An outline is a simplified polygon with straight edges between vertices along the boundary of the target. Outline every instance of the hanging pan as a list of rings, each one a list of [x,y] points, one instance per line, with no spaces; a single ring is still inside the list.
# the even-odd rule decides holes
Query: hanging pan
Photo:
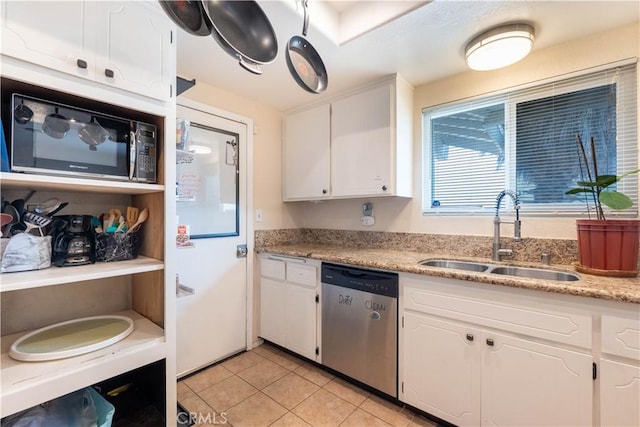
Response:
[[[292,36],[288,43],[286,55],[286,61],[290,72],[296,82],[304,89],[309,92],[317,94],[326,90],[328,83],[328,78],[326,68],[319,54],[306,38],[309,19],[307,8],[307,0],[302,0],[302,4],[304,12],[304,20],[302,36]]]
[[[209,22],[204,13],[201,1],[199,0],[190,1],[186,0],[176,0],[166,1],[160,0],[159,2],[164,11],[174,23],[187,32],[193,35],[200,36],[209,36],[211,33],[211,28]]]
[[[212,27],[212,36],[221,47],[230,55],[238,59],[240,65],[247,70],[255,74],[263,74],[260,65],[274,62],[278,52],[277,39],[272,26],[265,14],[256,1],[238,1],[202,0],[204,11]]]

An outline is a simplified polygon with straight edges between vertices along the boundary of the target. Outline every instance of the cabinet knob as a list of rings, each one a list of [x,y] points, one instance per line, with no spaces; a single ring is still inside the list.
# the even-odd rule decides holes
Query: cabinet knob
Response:
[[[467,335],[466,333],[466,339],[469,341],[473,341],[474,339],[474,338],[473,334],[468,333]]]
[[[383,185],[382,188],[383,191],[387,191],[387,186],[385,185]]]
[[[89,66],[88,65],[86,61],[81,59],[77,59],[77,64],[78,68],[85,69]]]
[[[489,346],[494,346],[494,340],[490,338],[489,338],[487,339],[486,340],[486,344]]]
[[[323,189],[322,192],[322,194],[327,194],[327,190],[325,189]]]
[[[109,69],[105,69],[105,76],[111,78],[115,77],[114,76],[114,74],[113,70]]]

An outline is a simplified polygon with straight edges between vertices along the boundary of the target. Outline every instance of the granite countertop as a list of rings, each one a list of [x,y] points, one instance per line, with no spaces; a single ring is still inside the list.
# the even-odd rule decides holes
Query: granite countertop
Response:
[[[365,267],[439,277],[473,281],[482,283],[550,292],[640,304],[640,278],[614,278],[577,273],[571,265],[552,265],[548,267],[537,264],[518,262],[497,262],[483,258],[461,257],[432,253],[379,249],[362,249],[329,245],[301,243],[303,244],[292,244],[272,245],[256,248],[257,251],[283,255],[301,257]],[[578,274],[581,280],[568,282],[526,278],[422,266],[417,263],[422,260],[439,258],[460,259],[496,264],[550,269]]]

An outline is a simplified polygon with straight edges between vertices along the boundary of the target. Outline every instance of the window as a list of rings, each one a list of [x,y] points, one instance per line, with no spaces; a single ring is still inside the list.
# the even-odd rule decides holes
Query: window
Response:
[[[590,142],[593,137],[599,165],[599,174],[621,174],[638,168],[636,67],[632,64],[560,81],[536,85],[482,98],[423,110],[423,148],[424,156],[423,199],[425,213],[494,213],[497,193],[505,189],[515,190],[520,198],[523,213],[546,213],[578,215],[587,210],[584,198],[564,193],[582,179],[578,155],[577,134],[581,137],[590,156]],[[638,215],[638,179],[633,176],[618,183],[618,189],[634,199],[634,207],[622,214]]]

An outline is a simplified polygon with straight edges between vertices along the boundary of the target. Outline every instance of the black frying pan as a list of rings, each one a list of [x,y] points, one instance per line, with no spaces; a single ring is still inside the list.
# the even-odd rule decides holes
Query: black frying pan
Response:
[[[202,0],[204,12],[212,27],[212,36],[216,41],[228,54],[237,59],[242,67],[255,74],[263,73],[258,65],[271,63],[275,60],[278,51],[277,40],[275,33],[268,18],[256,1],[238,1]]]
[[[164,1],[160,0],[159,2],[165,12],[173,22],[188,33],[198,36],[207,36],[211,35],[211,27],[208,20],[205,16],[201,1],[199,0],[190,1],[186,0],[180,0]]]
[[[298,85],[309,92],[318,94],[326,90],[328,83],[328,78],[325,66],[317,51],[306,39],[308,25],[307,0],[302,0],[304,12],[304,22],[302,36],[294,36],[289,40],[287,48],[286,57],[287,65],[291,74]]]

